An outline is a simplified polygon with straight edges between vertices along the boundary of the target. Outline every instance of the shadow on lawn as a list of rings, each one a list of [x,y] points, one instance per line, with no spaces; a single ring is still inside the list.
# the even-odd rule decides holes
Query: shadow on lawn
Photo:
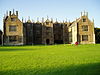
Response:
[[[75,65],[67,67],[62,67],[50,69],[46,70],[48,69],[30,69],[26,68],[22,70],[16,70],[4,71],[0,71],[0,75],[100,75],[100,63],[96,63],[92,64],[86,64],[75,66]]]

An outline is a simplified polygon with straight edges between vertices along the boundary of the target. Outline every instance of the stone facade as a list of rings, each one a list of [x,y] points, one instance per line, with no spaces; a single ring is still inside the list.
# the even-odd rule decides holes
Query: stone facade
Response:
[[[44,22],[43,21],[42,34],[42,44],[54,44],[54,40],[53,29],[53,22],[48,19]]]
[[[41,23],[38,19],[37,22],[31,22],[30,18],[27,22],[21,22],[18,18],[18,12],[17,10],[15,15],[14,11],[12,15],[10,10],[9,15],[8,17],[8,15],[4,17],[4,44],[7,45],[24,45],[22,44],[26,45],[41,44],[66,44],[64,43],[69,44],[69,43],[71,44],[75,44],[75,42],[78,42],[80,44],[94,44],[95,42],[94,26],[94,22],[90,21],[88,18],[88,14],[86,13],[82,14],[81,17],[72,22],[57,22],[59,21],[53,22],[53,19],[50,20],[48,17],[44,22],[44,18],[42,18],[42,22]]]
[[[3,28],[4,32],[4,39],[3,37],[4,41],[4,45],[23,45],[23,24],[18,18],[18,12],[17,10],[15,15],[14,10],[12,14],[10,10],[9,15],[8,14],[4,17],[3,22],[4,20],[4,30]]]

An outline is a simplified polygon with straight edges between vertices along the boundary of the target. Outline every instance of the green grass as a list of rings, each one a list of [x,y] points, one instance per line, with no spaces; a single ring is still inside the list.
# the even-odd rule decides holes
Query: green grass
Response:
[[[97,45],[77,45],[79,46],[71,45],[59,45],[41,46],[8,46],[0,47],[0,75],[100,75],[100,44],[95,44]]]

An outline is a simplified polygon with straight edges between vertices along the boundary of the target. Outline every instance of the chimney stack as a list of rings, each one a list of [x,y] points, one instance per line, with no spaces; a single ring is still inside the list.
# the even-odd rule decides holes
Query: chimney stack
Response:
[[[9,11],[9,16],[11,16],[11,11]]]
[[[16,15],[18,16],[18,11],[16,11]]]

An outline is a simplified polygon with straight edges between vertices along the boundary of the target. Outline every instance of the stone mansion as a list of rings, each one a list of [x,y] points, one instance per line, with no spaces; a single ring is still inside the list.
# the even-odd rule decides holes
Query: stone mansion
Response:
[[[29,19],[25,22],[21,21],[18,17],[18,11],[14,12],[13,10],[13,12],[9,11],[9,15],[8,16],[8,12],[5,17],[4,15],[3,22],[3,44],[6,45],[25,45],[42,44],[75,44],[75,42],[78,42],[80,44],[95,44],[95,40],[94,25],[94,21],[91,21],[88,17],[88,13],[86,12],[81,13],[81,16],[77,19],[72,22],[69,22],[65,21],[61,22],[55,21],[54,23],[53,19],[51,19],[47,18],[45,21],[43,17],[42,20],[42,21],[37,20],[37,22],[33,22]]]

